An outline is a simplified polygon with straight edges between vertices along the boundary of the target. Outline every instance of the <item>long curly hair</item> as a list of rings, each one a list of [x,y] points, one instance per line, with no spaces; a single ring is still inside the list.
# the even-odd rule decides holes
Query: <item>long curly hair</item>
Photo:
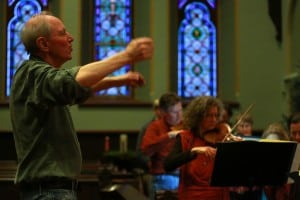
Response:
[[[193,132],[197,132],[198,127],[199,123],[203,120],[210,108],[215,106],[217,107],[219,112],[218,115],[218,120],[220,121],[222,117],[222,115],[224,111],[224,106],[222,102],[222,101],[215,97],[211,96],[199,96],[192,100],[187,106],[185,110],[183,118],[183,122],[184,128],[192,131]]]

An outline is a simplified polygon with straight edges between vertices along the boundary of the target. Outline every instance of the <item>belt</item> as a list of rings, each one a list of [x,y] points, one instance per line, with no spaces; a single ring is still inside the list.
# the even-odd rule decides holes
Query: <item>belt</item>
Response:
[[[19,184],[21,190],[30,190],[51,189],[60,189],[73,190],[77,190],[78,184],[77,180],[73,179],[58,177],[48,177],[46,178],[38,179],[30,181],[24,181]]]

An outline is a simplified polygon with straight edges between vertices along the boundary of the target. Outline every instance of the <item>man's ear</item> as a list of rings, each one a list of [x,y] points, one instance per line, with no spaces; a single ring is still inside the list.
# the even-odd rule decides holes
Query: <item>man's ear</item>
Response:
[[[47,41],[45,37],[38,37],[36,40],[36,44],[38,48],[39,49],[41,50],[39,51],[47,52],[48,50],[48,45]]]

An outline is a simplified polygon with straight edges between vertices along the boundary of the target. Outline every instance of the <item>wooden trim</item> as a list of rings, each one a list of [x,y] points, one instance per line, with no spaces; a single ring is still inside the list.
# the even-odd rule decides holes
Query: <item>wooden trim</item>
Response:
[[[105,98],[98,98],[94,97],[89,99],[83,103],[82,104],[78,104],[79,107],[134,107],[151,108],[152,106],[152,102],[148,101],[143,101],[131,99],[119,98],[115,97]],[[9,107],[9,98],[7,97],[4,99],[0,99],[0,107]]]
[[[5,161],[0,161],[0,181],[14,181],[16,171],[17,167],[17,162],[12,160],[3,160]]]
[[[78,129],[77,134],[110,134],[108,135],[115,134],[124,134],[122,133],[131,134],[138,134],[139,132],[139,130],[79,130]]]
[[[147,107],[152,107],[152,102],[146,101],[135,100],[130,98],[110,97],[104,97],[106,98],[100,97],[94,97],[87,100],[87,101],[82,104],[79,104],[80,107],[144,107],[149,108]]]
[[[138,130],[76,130],[77,134],[124,134],[122,133],[131,134],[136,134],[140,131]],[[3,134],[12,134],[12,131],[10,130],[0,130],[0,135]]]
[[[9,107],[9,97],[5,96],[2,96],[1,94],[0,101],[0,107]],[[5,91],[4,89],[3,91]]]
[[[82,182],[98,182],[98,171],[100,166],[99,163],[98,163],[94,161],[83,161],[82,167],[82,171],[80,176],[79,177],[79,181]],[[12,160],[3,160],[5,161],[0,161],[0,181],[14,181],[17,168],[17,162]]]

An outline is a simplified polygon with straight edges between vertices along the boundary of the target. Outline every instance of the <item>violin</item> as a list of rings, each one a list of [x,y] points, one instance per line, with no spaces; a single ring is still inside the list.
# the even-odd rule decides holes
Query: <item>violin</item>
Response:
[[[212,145],[214,145],[218,142],[240,141],[244,140],[241,137],[233,135],[232,132],[239,124],[248,112],[252,109],[253,105],[252,103],[247,109],[241,116],[240,118],[235,125],[234,125],[232,129],[228,124],[223,122],[218,124],[218,125],[215,129],[207,131],[203,134],[203,139],[208,143]]]
[[[232,131],[231,127],[226,123],[222,123],[219,123],[217,127],[215,129],[207,131],[203,134],[203,139],[208,143],[211,145],[214,145],[219,142],[225,142],[236,141],[240,141],[244,140],[240,137],[236,136],[231,133]]]

